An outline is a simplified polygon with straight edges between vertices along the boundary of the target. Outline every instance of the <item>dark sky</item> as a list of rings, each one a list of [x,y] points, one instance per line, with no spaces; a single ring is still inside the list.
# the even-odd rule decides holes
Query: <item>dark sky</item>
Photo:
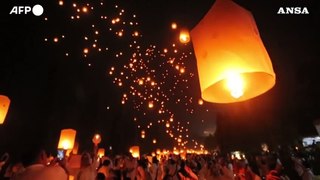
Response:
[[[61,129],[70,127],[78,130],[77,137],[81,143],[80,148],[88,148],[91,144],[91,136],[96,132],[100,133],[105,137],[104,146],[113,146],[116,150],[121,151],[128,146],[140,142],[136,128],[132,121],[132,117],[135,112],[129,103],[124,106],[120,105],[122,92],[112,82],[112,78],[106,75],[107,69],[114,64],[112,57],[104,54],[93,54],[89,59],[93,66],[89,68],[80,53],[66,59],[64,55],[64,49],[74,50],[82,47],[81,42],[73,39],[62,45],[46,45],[43,39],[48,35],[71,34],[75,37],[86,31],[79,26],[75,26],[64,17],[69,17],[72,13],[66,8],[60,8],[55,1],[50,3],[38,2],[7,1],[5,8],[1,8],[0,73],[0,93],[9,96],[12,102],[5,123],[0,126],[0,152],[5,150],[14,151],[20,146],[25,147],[30,146],[38,141],[44,141],[49,149],[55,149]],[[234,104],[222,105],[206,103],[205,106],[213,112],[208,114],[196,114],[191,117],[208,119],[208,126],[212,125],[213,119],[217,119],[220,138],[235,145],[248,141],[253,144],[263,141],[271,142],[290,139],[294,136],[314,135],[315,131],[311,121],[320,118],[320,83],[319,79],[320,55],[320,35],[319,0],[284,0],[252,1],[236,0],[240,5],[251,11],[255,19],[263,41],[272,61],[277,78],[275,87],[265,94],[249,101]],[[166,43],[168,25],[174,21],[183,26],[192,29],[204,15],[215,1],[209,0],[164,1],[135,0],[119,2],[126,10],[132,10],[139,16],[140,28],[144,35],[145,44],[153,43],[160,46]],[[40,3],[45,9],[45,16],[49,16],[49,21],[45,24],[42,17],[36,17],[32,15],[9,15],[11,8],[16,5],[32,5]],[[277,15],[278,8],[296,6],[307,7],[311,14],[305,15]],[[193,96],[200,97],[198,82],[191,82]],[[160,144],[164,146],[168,140],[166,135],[160,135]],[[192,70],[196,71],[195,60],[186,63]],[[89,18],[82,25],[86,25],[91,23]],[[194,122],[193,131],[199,128]],[[97,14],[105,13],[98,10]],[[114,2],[105,1],[106,4]],[[109,106],[111,110],[105,110]]]

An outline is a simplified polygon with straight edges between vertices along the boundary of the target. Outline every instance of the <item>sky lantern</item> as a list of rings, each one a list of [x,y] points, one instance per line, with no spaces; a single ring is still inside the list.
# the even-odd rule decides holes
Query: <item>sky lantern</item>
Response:
[[[133,157],[135,158],[139,158],[140,157],[140,153],[139,146],[132,146],[130,149],[130,151]]]
[[[189,42],[190,40],[190,35],[188,30],[186,29],[181,29],[180,31],[179,38],[180,42],[185,44]]]
[[[101,138],[100,134],[95,134],[92,139],[92,142],[96,145],[97,145],[101,142]]]
[[[99,158],[103,158],[101,157],[105,156],[105,149],[103,148],[99,148],[97,154]]]
[[[76,134],[76,130],[72,129],[63,129],[62,131],[61,129],[60,137],[58,145],[58,149],[62,149],[67,150],[73,149],[75,141]]]
[[[171,27],[171,29],[177,29],[177,24],[174,22],[172,22]]]
[[[0,96],[0,124],[3,124],[6,117],[6,115],[8,111],[10,104],[10,100],[7,96],[1,95]]]
[[[141,132],[141,138],[143,138],[144,140],[145,136],[145,131],[143,129]]]
[[[230,0],[217,0],[205,16],[191,31],[191,36],[197,63],[202,99],[210,102],[219,103],[230,103],[244,101],[260,95],[272,88],[275,84],[276,76],[273,69],[271,61],[261,39],[254,19],[251,13]]]

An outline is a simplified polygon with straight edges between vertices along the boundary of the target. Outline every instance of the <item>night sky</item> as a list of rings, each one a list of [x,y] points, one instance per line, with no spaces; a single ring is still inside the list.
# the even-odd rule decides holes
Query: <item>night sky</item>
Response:
[[[41,142],[51,151],[55,151],[61,128],[73,128],[77,130],[77,139],[80,143],[80,150],[89,149],[92,145],[91,138],[96,133],[100,133],[103,139],[101,145],[106,148],[112,145],[114,152],[124,152],[132,145],[137,144],[147,147],[151,150],[158,147],[169,148],[176,144],[179,138],[178,128],[190,147],[194,144],[206,129],[214,129],[217,123],[217,137],[224,147],[232,149],[243,148],[243,144],[255,146],[262,142],[274,144],[293,141],[297,138],[316,134],[312,121],[320,118],[320,83],[319,79],[320,55],[320,2],[316,0],[278,0],[258,1],[240,0],[234,1],[253,13],[262,39],[271,59],[276,76],[276,86],[266,93],[249,101],[232,104],[214,104],[205,102],[199,106],[200,90],[192,44],[182,45],[177,41],[177,31],[171,30],[171,23],[176,22],[181,27],[192,29],[212,6],[214,0],[158,1],[143,0],[121,1],[106,1],[65,1],[62,7],[57,0],[50,3],[38,1],[11,1],[1,8],[0,73],[0,93],[10,97],[11,105],[5,123],[0,126],[0,153],[4,151],[16,152],[20,149]],[[44,15],[37,17],[32,14],[22,15],[8,15],[14,5],[30,5],[41,4],[44,8]],[[309,15],[277,15],[279,7],[308,7]],[[142,53],[135,72],[130,66],[132,56],[136,52]],[[144,140],[140,138],[140,131],[145,129],[147,136]],[[139,90],[144,97],[135,96]],[[83,7],[87,7],[89,12],[83,12]],[[152,144],[153,139],[157,139],[157,144]],[[74,2],[78,7],[72,7]],[[169,129],[165,123],[170,123]],[[154,107],[149,108],[151,102]],[[166,48],[169,52],[163,53]],[[176,60],[171,63],[172,57]],[[121,18],[118,23],[117,17]]]

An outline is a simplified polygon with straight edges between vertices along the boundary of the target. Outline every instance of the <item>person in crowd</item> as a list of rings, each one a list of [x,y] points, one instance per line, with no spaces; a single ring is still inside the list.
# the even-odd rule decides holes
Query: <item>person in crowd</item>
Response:
[[[104,174],[105,179],[106,178],[109,178],[110,176],[110,172],[111,166],[110,168],[111,162],[109,159],[107,159],[103,161],[102,166],[98,169],[98,173],[100,173]]]
[[[152,156],[152,161],[151,165],[149,169],[149,171],[151,175],[152,180],[156,180],[159,174],[159,160],[154,156],[153,158]]]
[[[67,180],[68,176],[68,174],[65,167],[65,163],[62,161],[58,161],[58,160],[48,165],[46,152],[41,148],[36,148],[23,155],[22,162],[25,168],[25,170],[10,179],[15,180]]]
[[[97,174],[96,168],[92,158],[90,154],[88,152],[84,152],[81,157],[81,158],[80,170],[77,176],[76,180],[94,180],[96,178]]]
[[[311,167],[309,161],[304,158],[293,158],[294,164],[294,166],[297,172],[301,178],[303,180],[313,180],[315,176],[314,175],[311,169]]]
[[[167,162],[164,172],[165,170],[165,174],[163,179],[166,180],[178,180],[178,173],[179,167],[176,161],[171,158],[170,157],[167,161]]]
[[[289,180],[289,178],[284,174],[283,173],[283,167],[280,161],[276,156],[272,155],[271,154],[268,158],[267,162],[269,171],[268,172],[266,176],[266,180]]]
[[[142,159],[138,160],[138,165],[136,169],[136,179],[139,180],[150,180],[152,179],[150,173],[148,171],[148,164],[146,159]]]
[[[106,178],[104,174],[104,173],[99,172],[97,175],[95,180],[106,180]]]

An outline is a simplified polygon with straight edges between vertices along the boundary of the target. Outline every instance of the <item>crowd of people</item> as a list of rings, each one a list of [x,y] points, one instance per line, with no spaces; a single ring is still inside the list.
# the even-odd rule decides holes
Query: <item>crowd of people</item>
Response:
[[[80,156],[71,154],[67,157],[61,159],[57,158],[48,158],[46,152],[42,149],[37,149],[26,153],[19,162],[11,162],[8,154],[4,155],[0,160],[0,179],[21,180],[264,180],[262,179],[271,180],[300,180],[298,179],[307,180],[319,179],[314,170],[320,165],[318,154],[318,149],[314,149],[312,154],[291,151],[283,152],[266,152],[253,155],[246,154],[246,156],[236,157],[227,154],[223,155],[218,153],[212,154],[186,154],[185,158],[178,155],[172,154],[152,156],[143,155],[139,158],[135,158],[129,155],[119,155],[112,157],[99,157],[94,153],[83,152]],[[76,162],[74,157],[78,157],[78,167]]]

